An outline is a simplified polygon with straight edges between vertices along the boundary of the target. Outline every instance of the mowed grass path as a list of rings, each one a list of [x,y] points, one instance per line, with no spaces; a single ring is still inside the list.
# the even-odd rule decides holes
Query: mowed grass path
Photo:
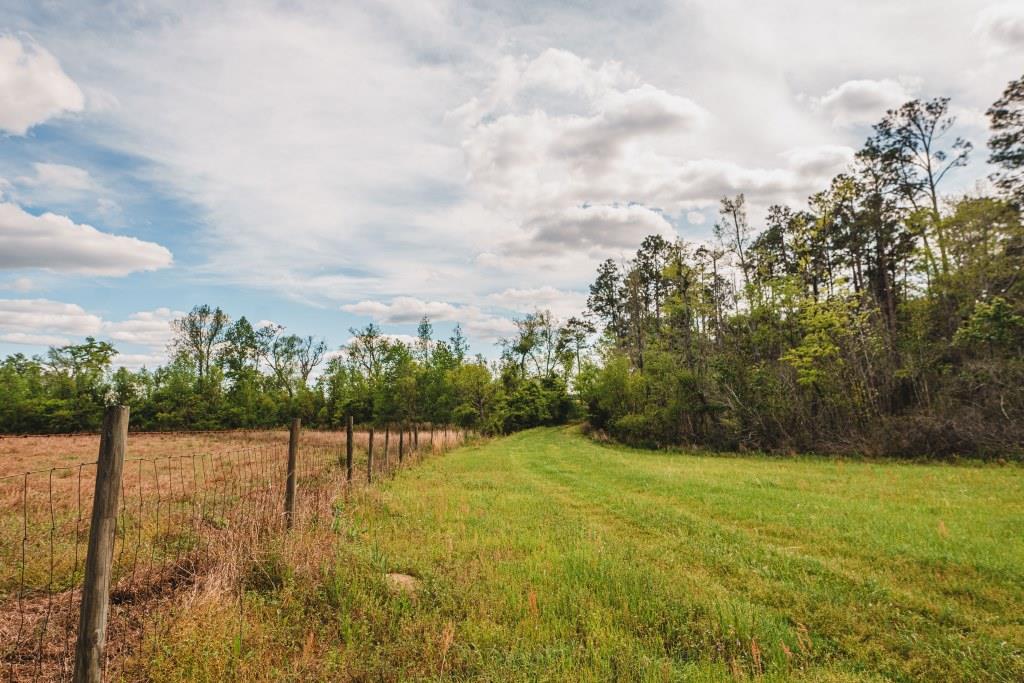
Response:
[[[1024,468],[1015,465],[978,467],[749,456],[702,456],[641,451],[598,445],[567,428],[532,430],[429,460],[347,507],[334,545],[314,573],[285,571],[271,589],[249,595],[247,653],[240,672],[246,679],[554,681],[614,680],[1005,681],[1024,681]],[[215,678],[223,674],[230,648],[209,646],[218,621],[212,615],[194,630],[186,629],[167,645],[168,658],[153,662],[167,677]],[[405,572],[423,580],[412,596],[389,591],[383,578],[386,572]],[[224,616],[222,643],[230,642],[229,620]]]

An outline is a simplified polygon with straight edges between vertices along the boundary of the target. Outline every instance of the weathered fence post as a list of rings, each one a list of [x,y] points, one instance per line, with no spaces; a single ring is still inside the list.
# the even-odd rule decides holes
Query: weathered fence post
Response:
[[[390,427],[390,423],[385,424],[384,456],[384,464],[385,472],[389,467],[389,443]]]
[[[398,448],[399,464],[403,463],[404,453],[404,440],[405,428],[403,424],[399,429],[399,443]]]
[[[351,483],[353,476],[353,416],[349,415],[347,419],[346,428],[346,472],[347,481]]]
[[[297,417],[292,420],[290,428],[285,497],[285,520],[287,529],[292,529],[296,488],[296,474],[301,424],[301,419]]]
[[[103,657],[105,647],[115,535],[129,420],[129,408],[125,406],[111,406],[106,409],[102,428],[82,594],[73,679],[77,683],[95,683],[101,680]]]
[[[435,426],[433,422],[431,422],[430,429],[430,446],[431,454],[433,454],[435,450],[434,439]]]
[[[419,430],[420,426],[419,423],[413,423],[413,450],[418,453],[419,448],[418,445],[418,440]]]
[[[367,464],[367,482],[372,484],[373,472],[373,458],[374,436],[374,429],[371,425],[369,429],[368,461]]]

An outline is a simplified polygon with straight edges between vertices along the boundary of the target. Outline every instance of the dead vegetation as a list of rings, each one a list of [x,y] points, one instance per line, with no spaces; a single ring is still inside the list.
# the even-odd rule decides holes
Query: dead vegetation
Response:
[[[353,440],[353,482],[346,481],[344,432],[303,432],[300,444],[295,530],[284,540],[283,506],[288,434],[284,431],[169,435],[131,435],[124,473],[114,563],[107,665],[132,677],[133,663],[155,649],[178,613],[209,604],[244,604],[245,593],[278,589],[290,572],[321,556],[337,529],[344,500],[366,486],[370,434],[356,431]],[[9,680],[61,680],[70,676],[95,468],[91,462],[82,462],[99,445],[97,436],[79,436],[0,438],[5,473],[32,462],[36,470],[0,478],[0,660]],[[456,444],[461,434],[423,431],[405,441],[420,445],[418,454],[405,445],[405,464]],[[383,433],[374,437],[374,470],[378,478],[394,472],[398,465],[397,439],[391,439],[385,454]]]

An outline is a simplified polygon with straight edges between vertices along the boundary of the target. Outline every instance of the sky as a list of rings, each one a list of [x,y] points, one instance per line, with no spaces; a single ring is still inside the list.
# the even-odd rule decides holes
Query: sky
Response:
[[[349,329],[374,322],[393,335],[413,334],[419,317],[429,315],[441,336],[460,322],[474,349],[492,356],[495,340],[514,331],[513,318],[542,307],[563,318],[581,312],[596,265],[606,258],[626,260],[648,233],[700,242],[709,239],[721,196],[745,192],[755,225],[772,202],[801,206],[845,167],[885,110],[913,98],[950,97],[958,134],[975,143],[972,162],[947,178],[946,193],[974,191],[987,175],[985,110],[1024,69],[1024,4],[961,0],[807,1],[458,2],[415,0],[367,2],[7,1],[0,4],[0,355],[37,352],[92,336],[114,342],[121,366],[153,366],[165,360],[170,320],[197,304],[219,305],[232,316],[281,324],[290,332],[320,336],[334,349],[350,339]]]

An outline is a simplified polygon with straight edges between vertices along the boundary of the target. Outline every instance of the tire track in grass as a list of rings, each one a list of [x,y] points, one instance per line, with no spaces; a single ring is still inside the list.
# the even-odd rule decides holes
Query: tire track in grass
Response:
[[[723,591],[749,595],[752,582],[765,584],[760,597],[785,596],[802,600],[805,609],[816,603],[842,601],[825,615],[832,619],[845,608],[856,611],[870,604],[882,630],[908,637],[882,644],[875,656],[864,659],[861,654],[868,643],[876,642],[869,627],[851,639],[829,622],[815,624],[835,647],[835,657],[855,663],[863,672],[877,670],[885,661],[890,676],[949,675],[947,668],[929,669],[928,660],[907,666],[894,666],[890,659],[903,660],[914,647],[914,634],[924,631],[931,641],[943,643],[946,656],[970,658],[973,671],[965,680],[982,680],[974,675],[983,675],[985,680],[1014,680],[1021,671],[1017,656],[984,633],[973,632],[970,624],[962,622],[939,627],[935,609],[918,601],[912,593],[879,585],[873,578],[848,574],[833,568],[817,557],[795,557],[765,543],[761,536],[735,522],[722,522],[681,510],[679,498],[644,491],[641,485],[653,477],[640,461],[625,464],[630,473],[617,468],[611,477],[613,484],[631,484],[630,495],[613,494],[607,475],[612,469],[606,466],[594,467],[595,456],[607,455],[608,449],[597,447],[588,453],[590,468],[584,471],[582,462],[568,468],[566,461],[550,458],[529,458],[525,463],[542,479],[558,487],[556,495],[575,502],[583,495],[589,502],[588,515],[601,514],[605,520],[621,526],[629,537],[659,536],[667,541],[676,540],[679,528],[698,539],[693,551],[705,568],[701,575],[714,581]],[[793,607],[793,602],[777,601],[750,603],[775,614],[780,608]],[[659,556],[637,548],[649,563],[665,565]],[[846,620],[846,627],[857,626],[861,621],[853,618]],[[973,635],[973,643],[963,643],[964,637]],[[807,622],[813,622],[814,610],[807,615]],[[788,576],[797,579],[796,592]],[[805,597],[809,586],[814,590]]]

